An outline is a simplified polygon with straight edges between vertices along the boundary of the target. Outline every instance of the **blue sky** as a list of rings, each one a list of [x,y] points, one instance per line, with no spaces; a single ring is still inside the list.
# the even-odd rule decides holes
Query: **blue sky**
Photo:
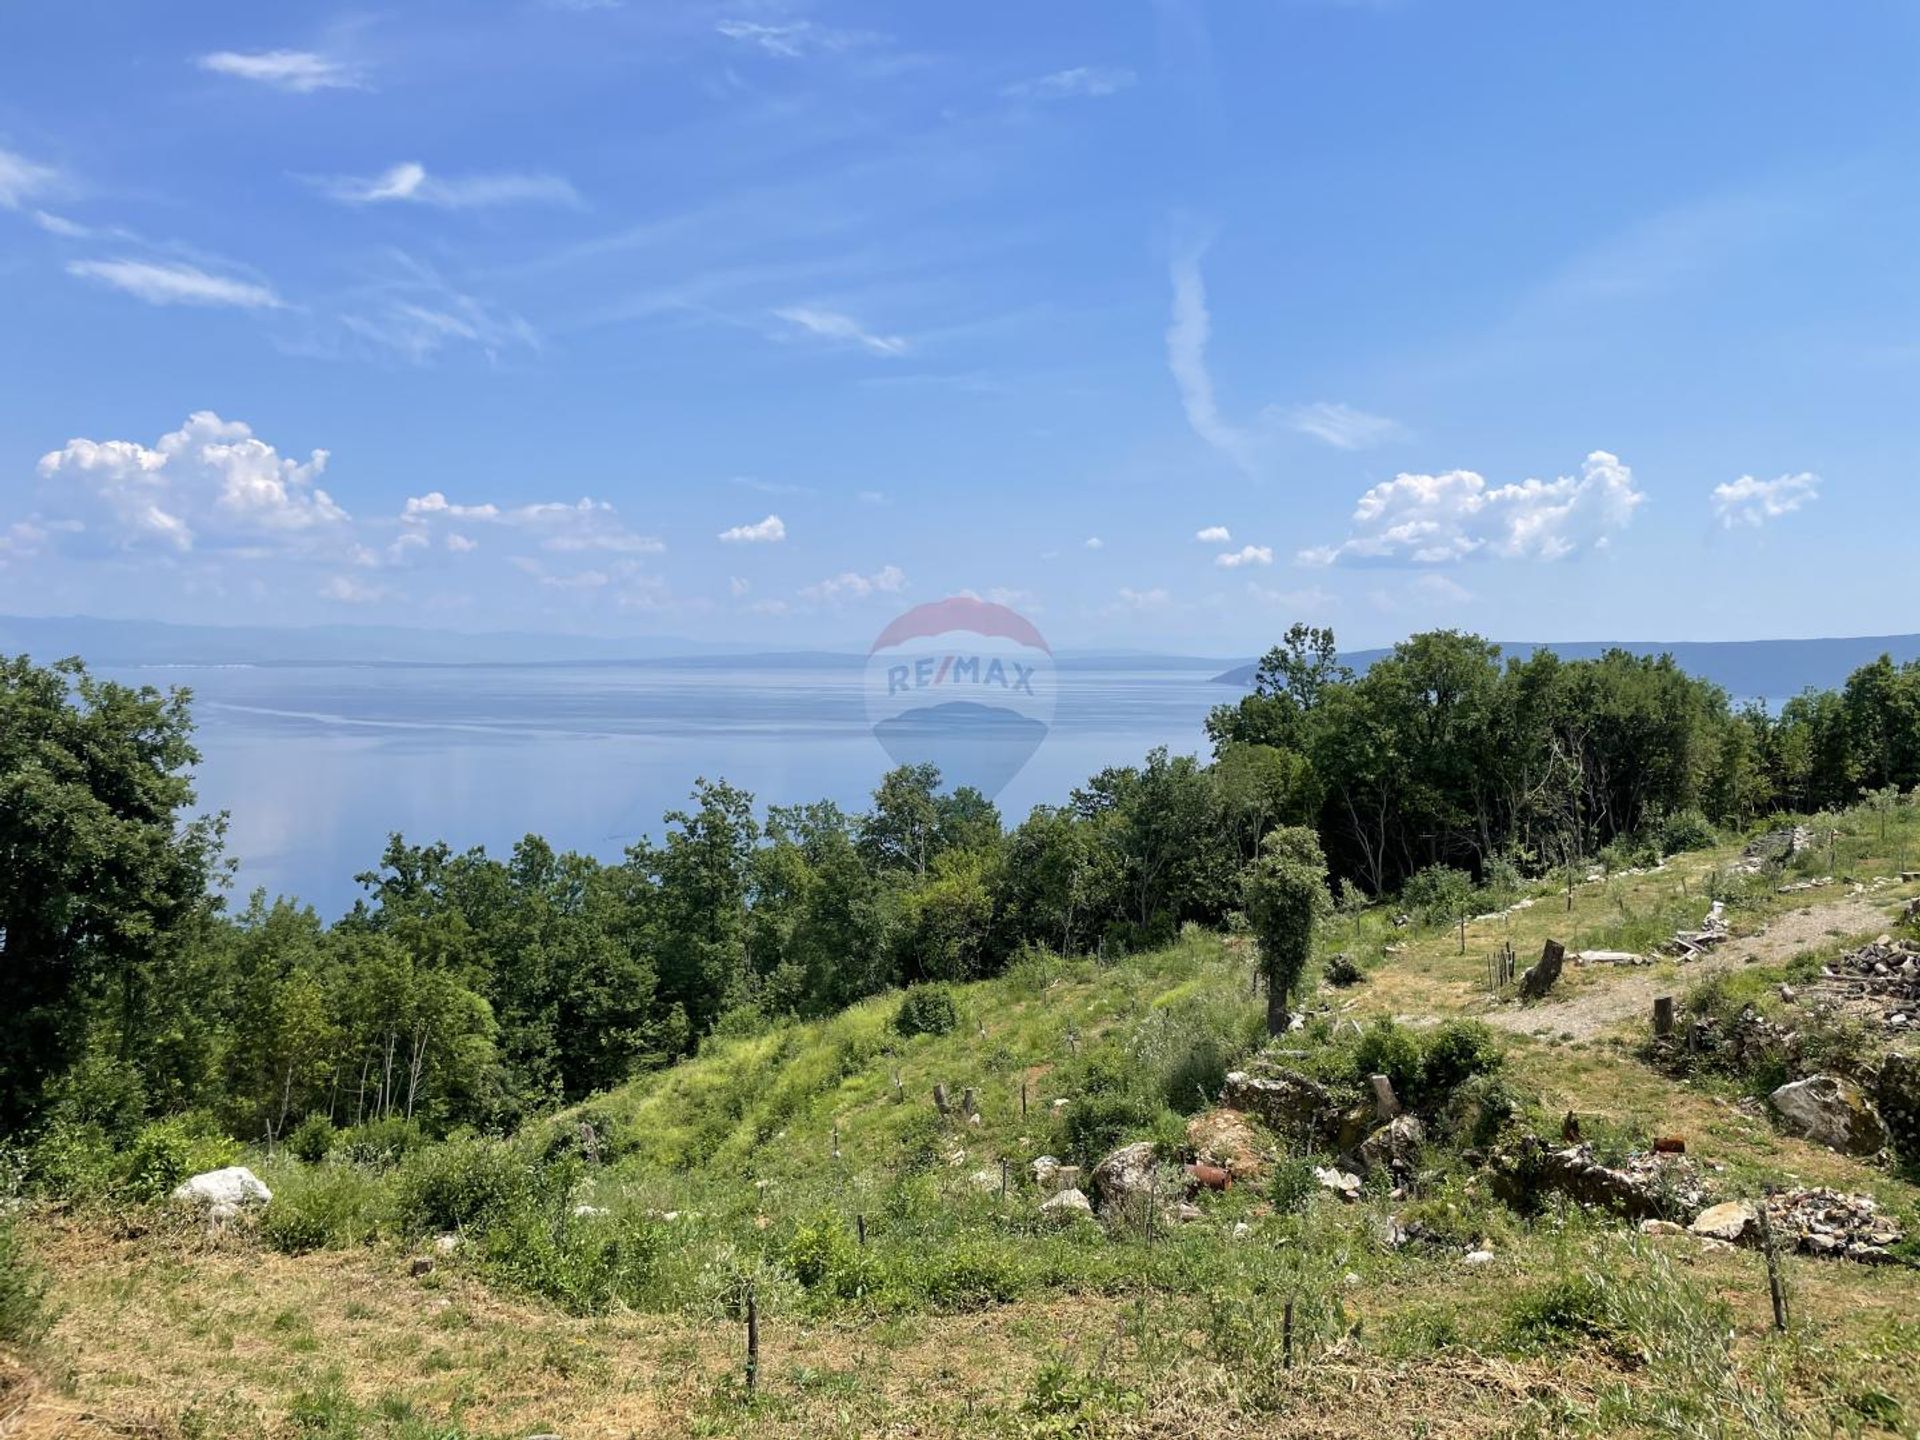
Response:
[[[11,13],[0,72],[0,610],[242,623],[369,622],[683,636],[783,645],[863,643],[903,606],[965,589],[1021,607],[1055,642],[1251,653],[1297,618],[1329,624],[1356,646],[1443,624],[1513,639],[1760,637],[1920,630],[1913,586],[1920,373],[1920,11],[1900,5],[1288,3],[841,4],[418,0],[389,8],[72,2]]]

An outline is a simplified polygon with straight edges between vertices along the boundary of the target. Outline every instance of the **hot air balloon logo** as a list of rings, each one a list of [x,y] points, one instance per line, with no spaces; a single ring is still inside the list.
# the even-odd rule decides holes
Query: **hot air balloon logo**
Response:
[[[890,622],[872,645],[865,672],[867,711],[875,737],[898,765],[934,764],[948,786],[970,785],[989,797],[996,795],[1024,766],[1050,731],[1057,691],[1053,654],[1030,620],[1008,607],[964,595],[913,607]]]

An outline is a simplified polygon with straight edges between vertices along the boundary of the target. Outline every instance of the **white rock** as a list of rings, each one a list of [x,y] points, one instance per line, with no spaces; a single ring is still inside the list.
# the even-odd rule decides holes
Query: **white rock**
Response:
[[[1250,1236],[1252,1232],[1251,1227],[1246,1221],[1236,1222],[1231,1232],[1231,1239],[1242,1240]]]
[[[245,1166],[234,1166],[193,1176],[172,1191],[172,1199],[210,1207],[221,1204],[237,1207],[252,1204],[265,1204],[271,1201],[271,1191]]]
[[[1496,1257],[1492,1251],[1484,1249],[1477,1249],[1466,1254],[1463,1258],[1463,1263],[1470,1266],[1479,1266],[1492,1263]]]
[[[1050,1219],[1065,1223],[1080,1217],[1092,1218],[1093,1208],[1087,1196],[1079,1189],[1069,1188],[1061,1191],[1040,1205],[1040,1213]]]
[[[572,1212],[575,1217],[604,1217],[610,1213],[606,1208],[583,1203],[574,1206]]]
[[[464,1242],[461,1235],[453,1233],[445,1233],[436,1237],[433,1243],[433,1247],[436,1253],[443,1256],[454,1254],[461,1248]]]
[[[1315,1180],[1324,1188],[1340,1195],[1342,1199],[1350,1201],[1357,1200],[1360,1194],[1361,1182],[1357,1175],[1328,1167],[1314,1167]]]

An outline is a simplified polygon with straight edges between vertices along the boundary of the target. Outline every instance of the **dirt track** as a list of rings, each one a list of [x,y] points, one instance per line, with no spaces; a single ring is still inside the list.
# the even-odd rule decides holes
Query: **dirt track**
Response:
[[[1716,972],[1735,969],[1747,963],[1778,963],[1834,937],[1876,933],[1890,925],[1885,900],[1862,895],[1848,897],[1781,914],[1759,933],[1731,938],[1706,957],[1678,967],[1678,982],[1688,985]],[[1675,977],[1663,967],[1623,969],[1571,998],[1527,1006],[1508,1005],[1484,1015],[1486,1022],[1519,1034],[1542,1032],[1584,1040],[1593,1038],[1626,1022],[1645,1019],[1656,996],[1676,993]]]

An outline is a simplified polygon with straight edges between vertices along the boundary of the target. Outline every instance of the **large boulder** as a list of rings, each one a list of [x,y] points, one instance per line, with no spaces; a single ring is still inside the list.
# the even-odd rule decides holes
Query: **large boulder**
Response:
[[[1371,1133],[1358,1149],[1358,1159],[1366,1172],[1385,1171],[1399,1179],[1411,1177],[1415,1173],[1424,1139],[1424,1129],[1419,1119],[1411,1114],[1402,1114]]]
[[[1129,1215],[1138,1218],[1144,1217],[1152,1204],[1157,1178],[1157,1146],[1151,1141],[1142,1141],[1123,1147],[1110,1154],[1095,1167],[1091,1178],[1096,1206],[1103,1216]]]
[[[231,1207],[230,1214],[245,1206],[268,1203],[272,1198],[270,1189],[245,1166],[234,1166],[195,1175],[182,1183],[170,1194],[173,1200],[197,1205],[210,1210],[216,1207]]]
[[[1251,1114],[1276,1131],[1286,1134],[1317,1133],[1326,1126],[1332,1099],[1324,1088],[1307,1077],[1283,1071],[1257,1076],[1241,1070],[1227,1075],[1221,1098],[1222,1106]]]
[[[1187,1125],[1186,1139],[1199,1163],[1216,1166],[1228,1172],[1234,1180],[1244,1183],[1260,1179],[1266,1169],[1266,1155],[1246,1115],[1239,1110],[1221,1107],[1194,1116]]]
[[[1599,1164],[1590,1143],[1551,1150],[1536,1137],[1529,1137],[1515,1150],[1495,1155],[1494,1189],[1501,1198],[1522,1208],[1530,1208],[1548,1193],[1559,1193],[1577,1202],[1613,1211],[1630,1220],[1653,1219],[1690,1220],[1712,1199],[1696,1165],[1685,1155],[1636,1153],[1617,1166]]]
[[[1732,1201],[1709,1207],[1694,1220],[1689,1228],[1694,1235],[1728,1243],[1738,1243],[1757,1234],[1757,1218],[1754,1206],[1744,1201]]]
[[[1877,1111],[1862,1091],[1851,1082],[1828,1075],[1817,1075],[1781,1086],[1769,1097],[1783,1129],[1844,1154],[1862,1156],[1875,1154],[1887,1144],[1887,1131]]]

